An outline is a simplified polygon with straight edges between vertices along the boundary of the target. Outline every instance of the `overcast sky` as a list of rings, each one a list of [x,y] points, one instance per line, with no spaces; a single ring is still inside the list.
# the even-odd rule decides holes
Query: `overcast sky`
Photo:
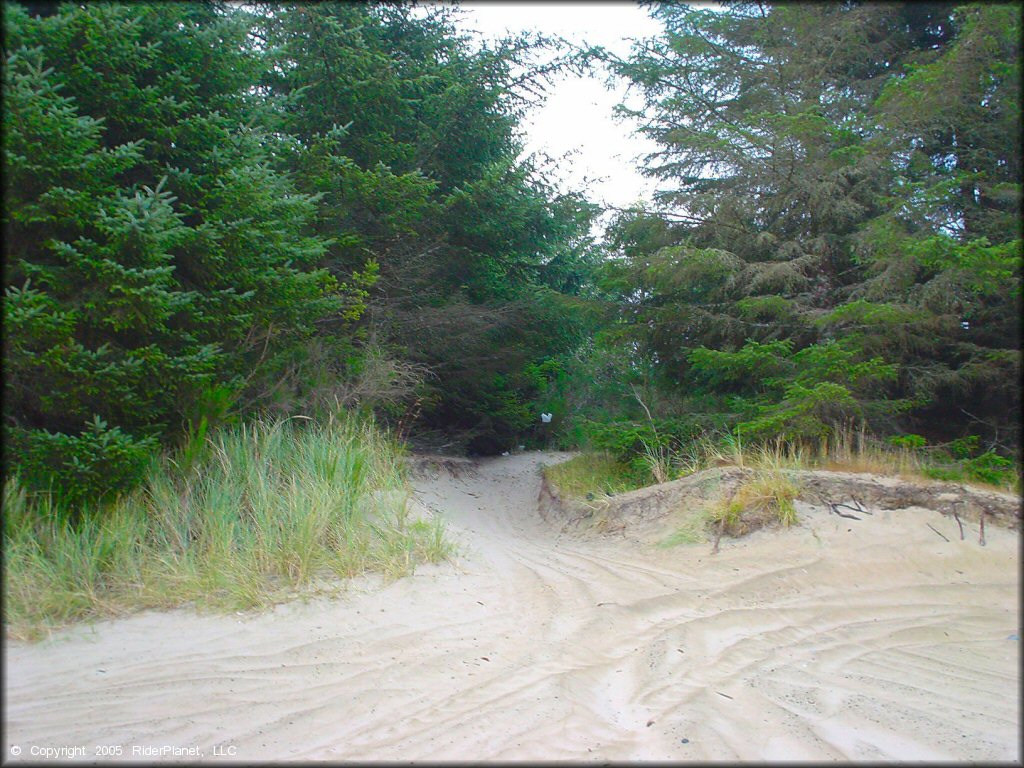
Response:
[[[556,157],[572,151],[571,164],[561,163],[559,169],[568,187],[583,188],[586,179],[592,179],[587,186],[588,197],[598,203],[624,207],[640,199],[649,199],[654,188],[654,182],[641,176],[637,169],[638,157],[655,148],[653,143],[634,134],[632,121],[619,121],[613,115],[613,107],[625,98],[625,86],[607,90],[602,72],[589,77],[568,77],[551,87],[545,105],[528,117],[524,126],[528,152],[541,150]],[[488,38],[501,37],[510,31],[533,30],[564,37],[574,42],[600,45],[623,58],[630,53],[632,40],[657,35],[661,25],[634,3],[622,2],[523,3],[519,2],[471,2],[460,3],[463,19],[460,25],[463,30],[478,32]]]

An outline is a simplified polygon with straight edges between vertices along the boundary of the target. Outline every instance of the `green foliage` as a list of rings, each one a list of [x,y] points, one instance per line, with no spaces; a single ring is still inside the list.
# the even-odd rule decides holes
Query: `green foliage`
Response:
[[[1009,5],[882,4],[762,5],[755,9],[742,3],[714,11],[673,4],[651,6],[663,31],[611,66],[636,88],[644,103],[619,110],[659,145],[644,169],[663,183],[659,212],[637,209],[620,214],[609,238],[614,257],[603,271],[601,284],[620,305],[612,339],[638,358],[650,384],[683,393],[754,438],[822,439],[852,418],[883,434],[917,432],[938,444],[969,431],[983,433],[1005,457],[1019,445],[1020,309],[1020,17]]]
[[[555,49],[555,41],[519,36],[478,50],[456,32],[450,10],[334,3],[244,8],[202,4],[110,4],[56,7],[53,14],[35,14],[14,3],[5,16],[5,232],[7,251],[5,321],[14,341],[5,352],[5,424],[12,428],[73,435],[96,415],[137,441],[186,442],[185,464],[199,459],[207,433],[228,418],[265,410],[285,414],[326,407],[330,400],[369,407],[396,420],[421,411],[426,427],[443,427],[490,453],[530,438],[539,386],[525,367],[571,350],[584,334],[578,295],[596,254],[588,230],[597,210],[579,195],[556,192],[540,160],[520,157],[517,121],[539,85],[559,70],[583,65],[576,53],[535,64],[536,53]],[[368,370],[381,371],[379,351],[404,383],[374,393]]]
[[[975,457],[964,462],[964,468],[968,476],[972,479],[998,486],[1012,485],[1013,480],[1019,475],[1012,461],[989,450]]]
[[[722,351],[699,347],[688,354],[694,378],[713,389],[748,389],[752,382],[754,386],[770,386],[770,382],[777,381],[786,369],[793,367],[788,364],[792,357],[792,343],[789,339],[762,343],[750,339],[740,350],[734,352]]]
[[[607,451],[620,460],[629,461],[643,453],[646,446],[657,445],[659,437],[652,425],[648,424],[628,422],[613,422],[611,423],[587,423],[584,428],[590,444],[597,449]]]
[[[504,376],[497,374],[489,387],[483,387],[474,391],[473,408],[478,421],[467,443],[468,450],[473,454],[492,455],[511,449],[519,435],[523,434],[533,422],[535,417],[521,397]]]
[[[880,302],[874,302],[864,299],[858,299],[844,304],[821,316],[816,322],[823,327],[841,328],[848,333],[857,333],[859,328],[876,328],[882,332],[895,326],[907,324],[924,319],[926,313],[906,306]]]
[[[983,483],[1006,489],[1019,488],[1020,476],[1020,466],[1009,458],[1000,455],[990,448],[982,452],[980,448],[980,437],[976,435],[968,435],[951,441],[938,449],[932,464],[926,470],[927,475],[936,479],[961,482],[968,481]]]
[[[628,470],[630,476],[639,486],[671,479],[679,472],[679,464],[675,459],[680,456],[705,432],[709,424],[691,416],[673,417],[644,422],[616,420],[612,421],[592,421],[582,418],[578,420],[581,442],[590,449],[605,453]]]
[[[773,295],[753,296],[742,299],[736,302],[736,309],[742,317],[752,320],[766,322],[775,321],[783,323],[793,320],[795,311],[794,302],[781,296]]]
[[[45,492],[30,492],[23,483],[9,477],[3,488],[5,621],[16,637],[33,637],[52,626],[147,608],[177,606],[191,602],[204,607],[238,610],[276,602],[313,587],[325,575],[351,576],[369,570],[393,577],[413,572],[419,563],[440,561],[453,551],[442,525],[433,520],[410,521],[406,509],[407,490],[395,446],[370,425],[347,419],[327,423],[265,422],[215,430],[208,435],[209,453],[188,470],[177,453],[151,465],[142,486],[106,506],[100,514],[73,515],[67,501]]]
[[[990,244],[986,236],[961,244],[955,239],[941,234],[918,241],[908,248],[908,255],[929,270],[951,272],[973,292],[982,296],[998,296],[1005,288],[1006,284],[1019,276],[1022,264],[1022,247],[1024,241],[1017,239],[996,245]]]
[[[924,467],[921,472],[927,477],[939,481],[960,483],[973,482],[994,486],[1004,491],[1020,493],[1020,469],[1010,460],[991,452],[986,453],[962,463],[948,464],[940,463]]]
[[[823,440],[831,435],[836,424],[863,414],[856,400],[845,386],[831,382],[821,382],[811,387],[796,383],[786,386],[781,402],[758,406],[755,418],[737,424],[737,431],[744,435],[764,439],[776,436],[788,441],[811,440]]]
[[[597,451],[588,451],[558,464],[544,467],[543,472],[548,481],[562,494],[572,498],[590,500],[603,496],[612,496],[642,487],[649,483],[649,476],[640,476],[629,466],[608,453]]]
[[[311,335],[315,322],[340,312],[342,322],[355,320],[365,304],[366,292],[316,269],[327,241],[306,231],[318,204],[268,162],[283,141],[261,125],[252,92],[261,69],[260,57],[248,46],[249,17],[243,12],[222,13],[204,5],[137,4],[62,5],[53,16],[33,17],[15,3],[5,11],[4,75],[6,272],[4,318],[11,342],[5,349],[4,424],[32,454],[5,453],[35,484],[61,484],[72,497],[127,487],[144,463],[139,452],[175,438],[183,422],[199,430],[202,393],[228,389],[249,408],[261,404],[261,394],[280,374],[279,360]],[[95,419],[111,425],[108,444],[80,429]],[[98,450],[94,463],[84,455]]]
[[[948,450],[953,457],[960,460],[966,459],[977,452],[979,445],[980,439],[978,435],[970,435],[951,441],[947,446]]]
[[[961,468],[937,466],[924,467],[922,471],[925,477],[936,480],[946,482],[954,482],[961,481],[966,478]]]
[[[926,446],[926,440],[923,436],[914,434],[890,436],[887,440],[889,443],[897,447],[911,449],[918,449]]]
[[[578,307],[563,299],[581,290],[594,253],[588,230],[597,210],[579,195],[558,193],[535,157],[521,160],[516,121],[540,83],[556,71],[580,66],[571,56],[556,56],[550,63],[534,64],[535,54],[554,50],[553,40],[512,37],[478,49],[456,33],[449,9],[438,7],[414,14],[408,6],[327,3],[284,7],[257,20],[260,33],[268,40],[269,67],[262,80],[281,102],[280,126],[310,151],[295,149],[279,157],[303,191],[321,196],[314,229],[332,241],[322,262],[341,279],[373,254],[380,277],[369,297],[365,335],[397,358],[430,373],[406,405],[417,409],[420,427],[445,431],[478,452],[495,453],[534,439],[536,383],[526,368],[573,349],[582,336]],[[358,364],[341,373],[358,379]],[[356,358],[363,337],[355,336]]]
[[[907,404],[887,397],[882,385],[896,378],[897,368],[878,357],[858,360],[859,353],[833,341],[812,345],[795,352],[789,339],[762,343],[750,340],[737,352],[726,352],[699,347],[689,354],[693,379],[700,385],[722,392],[733,392],[739,395],[732,400],[735,409],[747,419],[736,422],[736,429],[748,436],[760,439],[776,436],[791,441],[826,438],[838,427],[849,422],[887,415]]]
[[[17,469],[20,480],[28,490],[52,493],[58,503],[73,507],[83,502],[128,489],[136,483],[151,462],[157,443],[154,437],[136,439],[115,427],[111,428],[96,416],[79,435],[70,435],[39,430],[10,429],[10,448],[17,454]]]

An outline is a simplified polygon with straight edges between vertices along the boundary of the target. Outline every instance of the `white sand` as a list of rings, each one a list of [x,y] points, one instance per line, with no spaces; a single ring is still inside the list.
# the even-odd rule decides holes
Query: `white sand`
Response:
[[[91,762],[99,745],[121,747],[123,760],[159,759],[137,748],[195,748],[207,760],[267,761],[296,760],[668,760],[829,760],[1020,761],[1018,534],[989,525],[984,548],[973,530],[961,541],[954,521],[923,509],[881,511],[856,523],[807,507],[800,526],[724,542],[716,556],[708,543],[659,549],[619,537],[561,533],[537,514],[540,463],[556,455],[526,454],[481,462],[477,474],[416,480],[418,499],[447,519],[463,548],[457,563],[421,568],[415,576],[384,587],[366,579],[340,599],[293,603],[261,615],[205,616],[189,611],[151,613],[72,630],[39,644],[6,643],[5,759],[38,759],[39,748],[82,747]],[[162,760],[195,760],[171,751]],[[928,522],[951,539],[947,543],[927,527]]]

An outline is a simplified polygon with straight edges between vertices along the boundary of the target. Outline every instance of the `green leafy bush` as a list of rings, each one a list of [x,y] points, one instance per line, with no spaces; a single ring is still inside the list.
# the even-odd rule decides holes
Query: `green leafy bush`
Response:
[[[640,485],[672,479],[678,472],[680,458],[691,444],[708,431],[709,425],[699,418],[676,417],[650,420],[644,422],[623,420],[599,422],[582,419],[578,421],[582,442],[592,450],[606,453],[625,468],[633,481]]]
[[[923,448],[926,444],[926,440],[923,436],[915,434],[906,434],[902,435],[890,436],[887,440],[890,444],[901,448],[914,449]]]
[[[978,456],[964,461],[963,466],[968,477],[976,480],[994,485],[1007,485],[1012,484],[1017,474],[1014,464],[1011,460],[989,450]]]
[[[976,453],[980,442],[980,437],[977,435],[969,435],[964,437],[953,440],[946,446],[948,451],[955,459],[964,460],[969,458]]]
[[[885,385],[897,377],[897,367],[878,357],[866,358],[860,351],[835,341],[813,344],[794,351],[794,343],[789,339],[762,343],[750,339],[736,352],[699,347],[689,354],[692,380],[701,388],[710,388],[729,394],[736,413],[736,428],[751,439],[822,440],[834,434],[837,425],[889,415],[907,407],[907,401],[885,397]]]
[[[81,434],[73,435],[37,430],[11,429],[9,435],[10,447],[17,455],[17,471],[20,481],[31,490],[51,493],[57,503],[71,507],[128,489],[141,479],[146,469],[153,460],[158,443],[155,437],[136,439],[96,417]]]
[[[613,495],[642,487],[650,482],[649,476],[638,477],[631,468],[608,453],[588,451],[561,463],[551,466],[546,466],[543,471],[545,476],[561,493],[571,497],[592,500],[596,497]]]

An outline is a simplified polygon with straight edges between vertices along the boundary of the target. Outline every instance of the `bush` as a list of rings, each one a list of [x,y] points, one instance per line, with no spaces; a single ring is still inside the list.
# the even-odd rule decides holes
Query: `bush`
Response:
[[[590,498],[601,495],[610,496],[642,487],[651,481],[646,474],[639,477],[633,469],[606,452],[587,452],[559,464],[545,467],[543,471],[546,478],[564,495],[577,498]]]
[[[926,445],[926,440],[923,436],[915,434],[896,435],[887,438],[887,442],[894,446],[909,449],[915,449],[922,448]]]
[[[155,455],[158,444],[155,437],[137,439],[116,427],[110,428],[99,417],[95,418],[80,435],[73,435],[37,430],[11,429],[9,433],[10,447],[17,456],[17,473],[24,486],[30,490],[50,492],[58,503],[69,506],[76,506],[88,500],[96,500],[130,488],[140,480]]]
[[[799,492],[797,485],[781,471],[761,470],[741,484],[732,496],[721,500],[712,510],[710,521],[720,532],[733,536],[739,536],[765,526],[780,524],[787,527],[797,522],[796,510],[793,503]]]
[[[967,475],[972,479],[982,482],[1000,486],[1012,485],[1017,475],[1014,465],[1012,461],[989,450],[977,457],[964,461],[964,469]]]
[[[703,426],[698,423],[696,419],[676,418],[672,419],[657,419],[645,422],[625,421],[596,422],[583,421],[583,432],[588,444],[597,449],[607,451],[622,461],[630,462],[651,450],[669,450],[676,451],[699,437],[704,431]]]
[[[924,472],[929,478],[953,482],[978,482],[1006,489],[1019,487],[1019,466],[1012,460],[995,452],[991,449],[979,454],[980,437],[976,435],[968,435],[954,440],[943,446],[936,447],[936,455]]]

